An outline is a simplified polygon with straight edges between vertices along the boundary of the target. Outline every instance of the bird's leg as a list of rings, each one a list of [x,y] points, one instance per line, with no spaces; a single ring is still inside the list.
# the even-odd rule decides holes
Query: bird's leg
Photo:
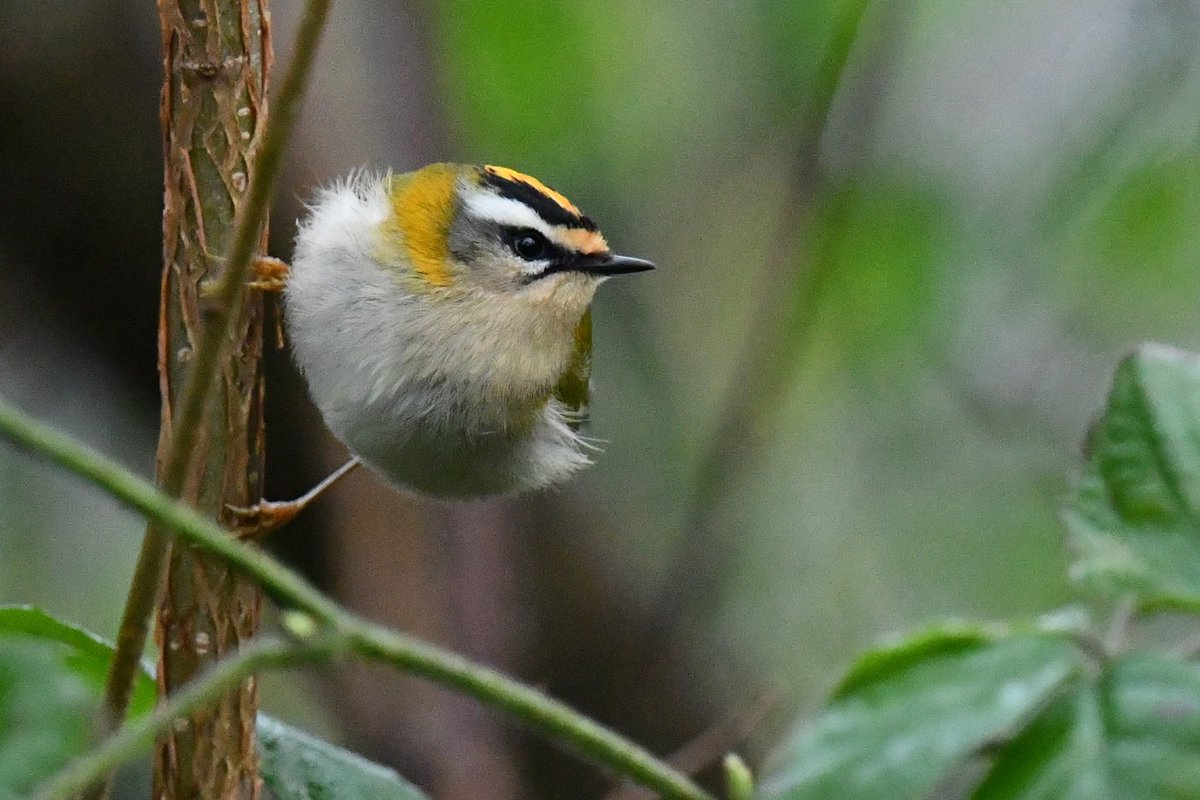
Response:
[[[234,531],[238,538],[253,540],[261,539],[289,522],[320,495],[363,463],[357,457],[353,457],[299,498],[289,501],[271,501],[263,500],[250,507],[226,506],[234,516],[235,523]]]

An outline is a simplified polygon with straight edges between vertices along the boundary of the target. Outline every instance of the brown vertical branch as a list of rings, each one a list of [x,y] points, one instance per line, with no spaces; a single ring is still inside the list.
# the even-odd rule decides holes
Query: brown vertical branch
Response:
[[[159,370],[163,401],[158,463],[160,481],[165,479],[176,403],[191,374],[194,353],[220,306],[201,289],[221,281],[234,238],[235,222],[245,203],[267,117],[266,81],[271,58],[269,18],[265,0],[159,0],[165,69],[161,108],[164,143],[164,258],[159,337]],[[240,306],[212,390],[212,399],[195,434],[180,498],[229,524],[227,505],[247,506],[260,499],[263,464],[262,380],[259,368],[262,345],[262,301],[253,296]],[[225,565],[187,546],[171,547],[157,629],[160,693],[171,693],[208,665],[249,638],[258,627],[260,598],[257,586],[234,575]],[[258,798],[259,792],[254,737],[257,691],[253,679],[173,729],[156,750],[155,798]],[[264,222],[259,242],[266,243]]]

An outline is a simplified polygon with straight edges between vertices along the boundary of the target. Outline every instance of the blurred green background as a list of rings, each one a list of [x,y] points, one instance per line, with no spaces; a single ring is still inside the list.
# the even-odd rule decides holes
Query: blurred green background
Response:
[[[400,497],[371,476],[359,474],[271,543],[272,549],[354,608],[500,666],[668,754],[717,725],[719,750],[735,746],[756,759],[795,715],[815,708],[854,653],[878,637],[935,616],[1024,616],[1054,607],[1066,594],[1057,505],[1117,358],[1143,339],[1200,347],[1200,58],[1200,4],[1178,0],[894,0],[890,2],[410,2],[339,0],[273,214],[272,253],[286,259],[302,200],[318,185],[362,164],[406,170],[437,159],[509,164],[555,185],[599,221],[614,248],[656,260],[659,271],[604,286],[597,299],[593,435],[606,443],[596,466],[569,489],[536,497],[443,508]],[[0,5],[0,393],[150,475],[158,420],[155,344],[161,202],[158,20],[152,4],[71,0],[42,15],[14,0]],[[602,797],[607,781],[471,704],[377,669],[345,668],[267,681],[265,707],[402,770],[438,798]],[[0,447],[0,601],[32,602],[112,637],[140,536],[140,521],[78,482]],[[269,357],[268,472],[272,497],[297,496],[345,455],[324,430],[284,352]],[[286,64],[300,3],[273,3],[277,58]],[[753,736],[721,732],[750,714]],[[822,67],[845,44],[845,69]]]

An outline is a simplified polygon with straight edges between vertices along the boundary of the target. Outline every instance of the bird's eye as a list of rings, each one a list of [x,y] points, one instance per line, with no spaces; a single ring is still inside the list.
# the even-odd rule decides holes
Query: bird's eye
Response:
[[[527,229],[516,232],[511,241],[511,245],[514,252],[523,259],[529,261],[539,260],[545,257],[548,249],[548,242],[542,234],[534,230]]]

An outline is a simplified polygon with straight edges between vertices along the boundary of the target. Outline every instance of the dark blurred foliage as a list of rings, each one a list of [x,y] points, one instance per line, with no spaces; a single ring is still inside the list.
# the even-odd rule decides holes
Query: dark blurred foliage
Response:
[[[1178,0],[1031,0],[1017,4],[909,0],[870,4],[818,139],[805,145],[802,125],[821,89],[823,56],[851,2],[657,3],[404,3],[346,0],[337,3],[273,215],[272,252],[286,259],[301,201],[317,185],[361,164],[405,170],[438,159],[514,165],[558,186],[602,223],[610,243],[660,263],[658,272],[604,286],[597,301],[595,437],[606,442],[596,467],[568,491],[450,508],[417,502],[357,474],[269,545],[354,609],[507,669],[666,754],[777,697],[757,735],[717,742],[756,757],[793,713],[814,707],[853,653],[878,635],[932,616],[1037,613],[1064,596],[1056,502],[1116,356],[1145,338],[1200,345],[1198,6]],[[149,474],[158,413],[154,355],[160,249],[159,40],[154,8],[106,0],[55,3],[53,14],[10,0],[0,15],[0,392]],[[440,798],[601,797],[611,783],[475,705],[377,668],[353,667],[267,682],[267,707],[401,770]],[[0,450],[0,601],[36,602],[111,637],[141,528],[137,520],[73,481]],[[342,460],[283,351],[268,358],[270,496],[296,496]],[[746,396],[762,425],[717,453],[710,446],[759,342],[781,391]],[[274,4],[278,61],[286,63],[299,2]],[[802,210],[794,203],[797,155],[811,158],[816,178]],[[713,497],[695,488],[713,458],[728,466]],[[753,321],[773,298],[781,324],[764,330]],[[789,281],[797,259],[822,278],[817,285]],[[791,225],[804,233],[794,252],[777,252]],[[712,538],[693,537],[698,502]]]

